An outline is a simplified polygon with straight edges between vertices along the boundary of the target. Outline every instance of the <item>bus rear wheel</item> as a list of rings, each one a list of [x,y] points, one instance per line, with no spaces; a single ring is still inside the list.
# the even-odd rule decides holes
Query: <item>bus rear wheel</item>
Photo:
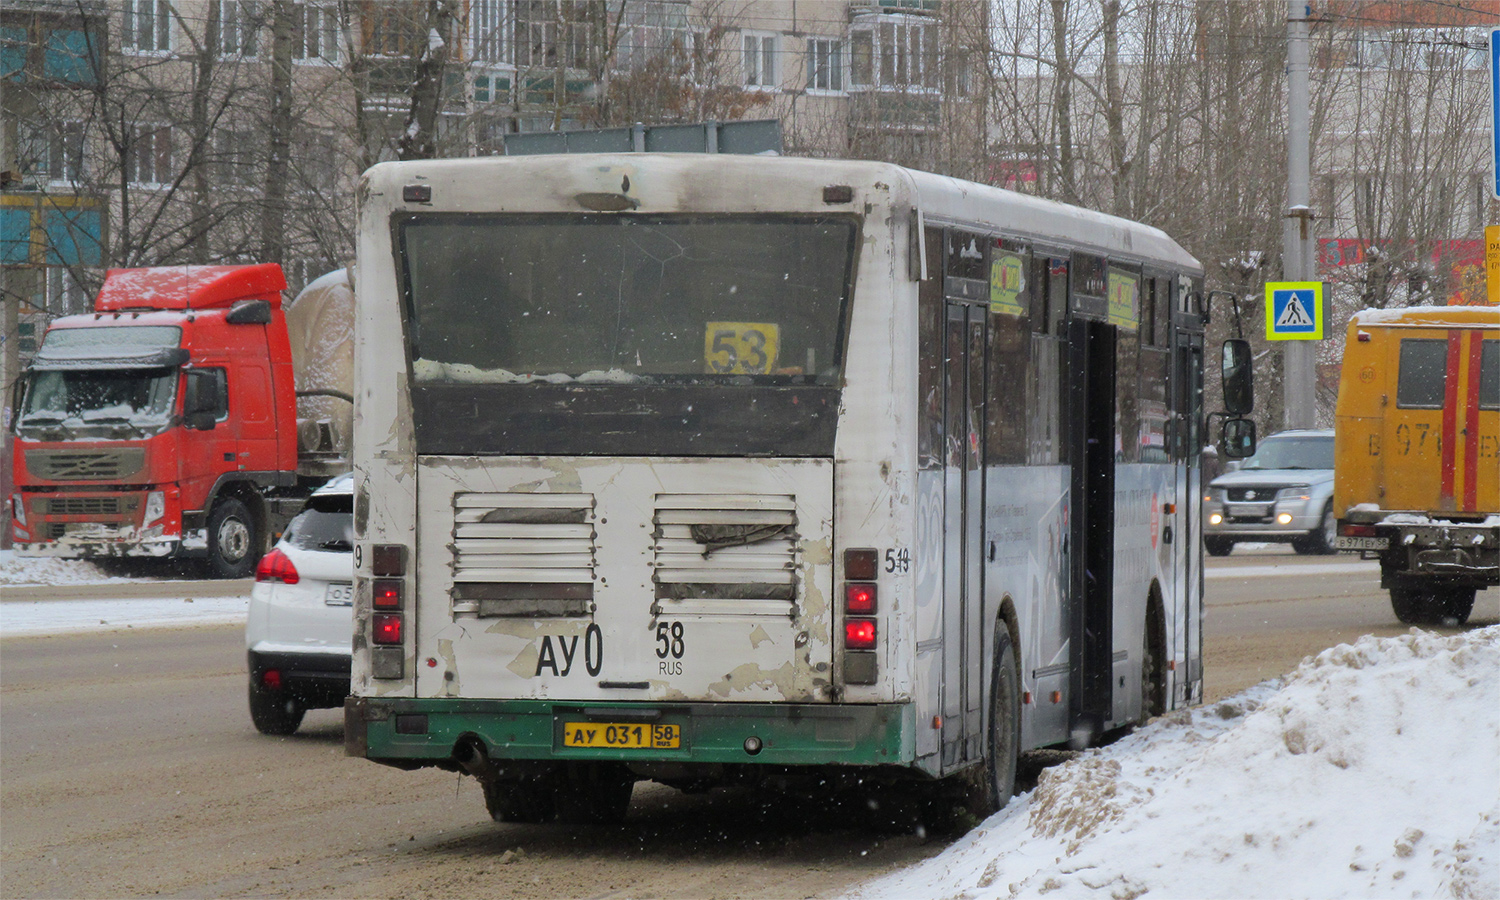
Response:
[[[602,763],[570,763],[565,766],[554,783],[553,798],[559,821],[569,824],[616,824],[626,819],[635,779],[622,764]]]
[[[997,639],[992,684],[991,706],[985,760],[977,782],[969,792],[968,808],[975,817],[983,819],[1003,808],[1014,794],[1020,744],[1020,682],[1017,659],[1009,635],[1002,623]]]
[[[553,792],[549,783],[535,781],[483,781],[483,789],[486,808],[494,821],[505,823],[537,824],[551,821],[555,815]]]

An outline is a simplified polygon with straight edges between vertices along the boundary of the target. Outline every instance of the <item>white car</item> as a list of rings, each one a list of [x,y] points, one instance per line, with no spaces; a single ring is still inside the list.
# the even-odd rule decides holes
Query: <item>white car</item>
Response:
[[[353,556],[352,475],[340,475],[315,491],[270,552],[260,560],[250,600],[246,631],[250,714],[255,727],[264,734],[287,735],[296,731],[307,709],[341,707],[349,690],[352,634]]]
[[[1237,470],[1213,479],[1205,496],[1203,539],[1205,550],[1214,557],[1231,553],[1235,542],[1287,542],[1300,554],[1333,554],[1336,523],[1332,508],[1334,469],[1334,432],[1330,430],[1300,430],[1280,432],[1261,441],[1255,454],[1244,460]]]

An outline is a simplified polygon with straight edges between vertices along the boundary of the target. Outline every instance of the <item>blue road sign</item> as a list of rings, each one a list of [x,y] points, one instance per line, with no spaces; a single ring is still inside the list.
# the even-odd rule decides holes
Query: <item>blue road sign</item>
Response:
[[[1268,282],[1265,287],[1266,295],[1266,340],[1321,340],[1324,336],[1326,316],[1323,298],[1323,284],[1319,282]]]

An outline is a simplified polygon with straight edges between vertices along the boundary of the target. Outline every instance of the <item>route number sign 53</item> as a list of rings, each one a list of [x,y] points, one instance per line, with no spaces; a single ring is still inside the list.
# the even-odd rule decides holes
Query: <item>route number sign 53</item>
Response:
[[[705,372],[711,374],[770,374],[775,367],[779,349],[779,326],[770,323],[708,322],[705,337]]]

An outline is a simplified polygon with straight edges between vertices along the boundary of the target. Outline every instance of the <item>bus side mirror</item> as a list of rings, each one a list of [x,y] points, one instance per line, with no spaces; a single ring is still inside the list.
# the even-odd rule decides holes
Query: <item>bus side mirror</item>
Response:
[[[1255,422],[1244,418],[1231,418],[1225,420],[1222,427],[1220,443],[1224,456],[1232,460],[1243,459],[1254,454],[1257,443]]]
[[[1253,409],[1253,364],[1250,344],[1244,339],[1229,339],[1224,342],[1222,349],[1222,367],[1221,371],[1222,391],[1225,409],[1230,416],[1239,417],[1249,414]]]

